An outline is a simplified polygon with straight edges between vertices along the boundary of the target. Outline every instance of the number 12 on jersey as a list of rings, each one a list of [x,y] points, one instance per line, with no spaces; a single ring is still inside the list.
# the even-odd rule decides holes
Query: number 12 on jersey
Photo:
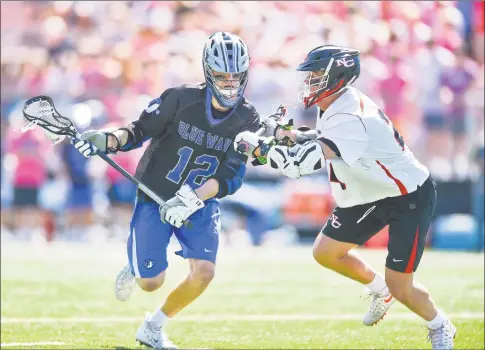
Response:
[[[380,117],[389,125],[393,128],[394,134],[394,138],[395,138],[397,143],[398,143],[404,152],[406,145],[403,139],[403,138],[397,130],[384,112],[380,109],[378,111]]]
[[[217,157],[205,154],[204,154],[197,157],[194,161],[194,163],[201,166],[201,168],[191,170],[188,174],[184,182],[192,188],[195,188],[203,184],[204,179],[214,175],[219,165],[219,161]],[[178,185],[182,179],[182,175],[190,161],[193,153],[193,149],[187,146],[181,147],[178,152],[179,158],[178,162],[172,170],[168,174],[166,178]]]

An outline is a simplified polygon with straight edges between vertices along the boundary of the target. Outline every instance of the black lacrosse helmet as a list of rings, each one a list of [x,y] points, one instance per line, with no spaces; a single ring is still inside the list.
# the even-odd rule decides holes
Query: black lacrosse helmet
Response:
[[[360,76],[360,51],[358,50],[332,45],[324,45],[316,48],[309,52],[304,61],[296,69],[301,76],[302,82],[298,87],[298,92],[299,100],[304,103],[304,108],[306,109],[322,100],[339,92],[349,84],[353,83]]]

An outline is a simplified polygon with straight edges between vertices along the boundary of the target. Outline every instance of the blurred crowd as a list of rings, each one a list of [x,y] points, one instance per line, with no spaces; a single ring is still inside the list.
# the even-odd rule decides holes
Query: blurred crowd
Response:
[[[201,53],[208,35],[216,31],[226,30],[239,34],[249,46],[251,57],[250,75],[247,96],[262,115],[270,115],[281,104],[287,104],[296,124],[314,126],[316,110],[303,111],[297,104],[295,68],[309,50],[326,43],[361,49],[362,73],[354,85],[380,104],[418,157],[438,179],[466,179],[477,175],[483,167],[476,166],[476,153],[483,149],[484,89],[484,5],[483,1],[315,1],[255,2],[207,1],[25,1],[1,3],[1,46],[2,225],[21,237],[36,231],[52,233],[61,231],[75,238],[88,228],[103,227],[111,234],[126,233],[135,189],[129,182],[98,159],[85,160],[66,142],[53,146],[39,130],[22,134],[21,106],[27,98],[40,94],[52,97],[60,113],[71,116],[80,130],[125,124],[137,118],[149,101],[171,86],[203,80]],[[143,149],[114,157],[124,167],[133,173]],[[261,167],[248,169],[248,184],[274,178],[275,174]]]

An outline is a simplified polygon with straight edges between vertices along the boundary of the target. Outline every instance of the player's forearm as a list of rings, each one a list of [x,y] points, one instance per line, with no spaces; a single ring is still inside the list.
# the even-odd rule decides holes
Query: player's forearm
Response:
[[[296,130],[290,130],[278,129],[275,136],[277,140],[281,140],[286,137],[288,137],[291,141],[296,142]]]
[[[219,191],[219,182],[215,179],[209,179],[201,186],[197,189],[195,191],[196,195],[197,193],[198,198],[204,201],[211,198],[215,197]]]
[[[303,143],[307,141],[316,139],[318,137],[317,130],[304,130],[306,131],[298,130],[290,130],[278,129],[276,133],[276,138],[277,140],[281,140],[286,137],[288,137],[292,142],[299,143]]]
[[[112,147],[118,151],[126,152],[137,148],[141,147],[145,141],[149,140],[150,138],[149,134],[139,120],[137,120],[125,127],[121,127],[118,129],[109,133],[107,143],[108,143],[108,147]],[[119,141],[118,143],[117,138]]]

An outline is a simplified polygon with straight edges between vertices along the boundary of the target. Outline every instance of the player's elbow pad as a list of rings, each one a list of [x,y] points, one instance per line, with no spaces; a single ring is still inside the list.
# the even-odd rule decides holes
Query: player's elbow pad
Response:
[[[125,128],[120,128],[128,132],[128,139],[125,145],[120,147],[120,151],[126,152],[141,147],[145,141],[146,141],[150,138],[144,129],[141,123],[137,120],[130,124]]]
[[[221,164],[221,166],[213,177],[213,178],[217,180],[219,184],[219,191],[216,196],[218,198],[222,198],[228,195],[231,195],[238,191],[241,188],[246,171],[246,165],[244,161],[240,159],[236,158],[229,158],[228,160]]]

